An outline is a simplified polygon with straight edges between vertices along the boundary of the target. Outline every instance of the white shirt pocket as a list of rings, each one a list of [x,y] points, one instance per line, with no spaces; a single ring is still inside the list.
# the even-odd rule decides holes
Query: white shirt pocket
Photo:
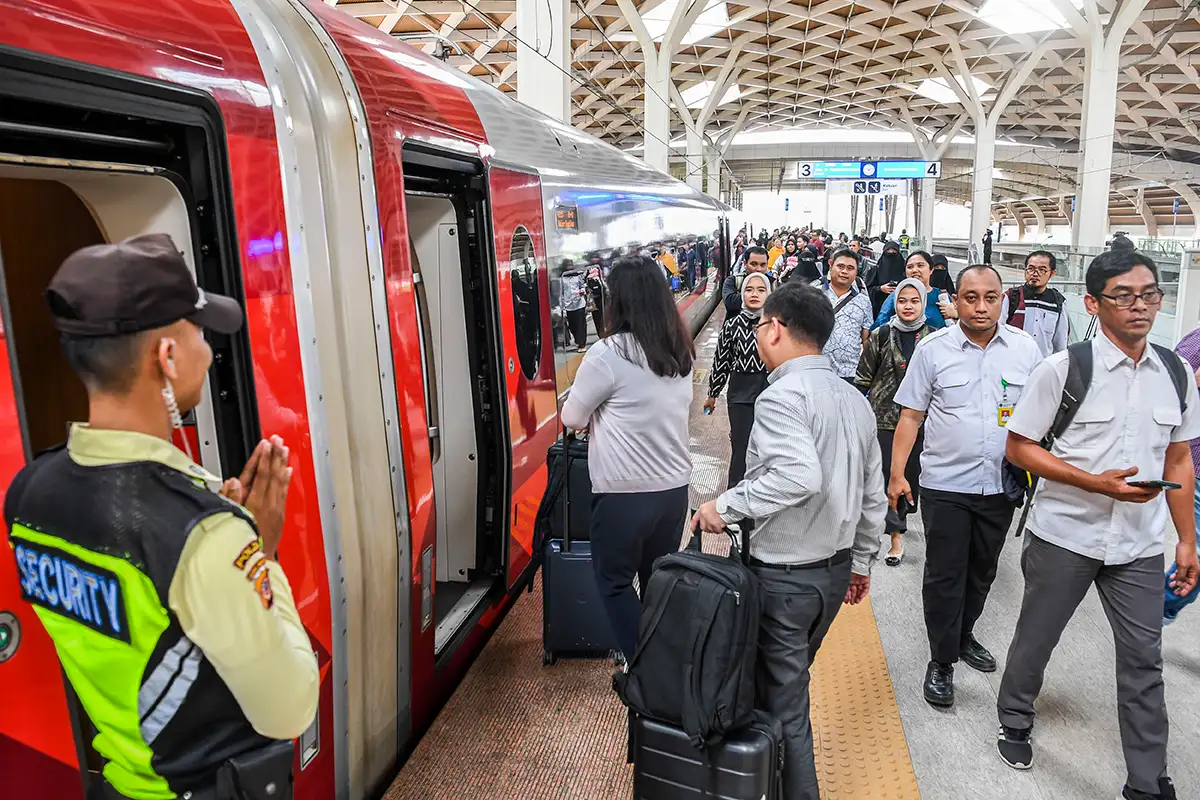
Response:
[[[1078,411],[1073,421],[1062,434],[1060,441],[1063,450],[1073,455],[1084,456],[1094,454],[1109,443],[1105,440],[1112,436],[1111,428],[1115,415],[1115,410],[1112,404],[1085,402]]]
[[[948,372],[938,376],[937,383],[942,406],[947,409],[958,408],[969,406],[972,402],[971,377],[968,372]]]
[[[1156,452],[1165,451],[1174,429],[1182,423],[1182,415],[1178,404],[1154,407],[1153,412],[1154,424],[1151,428],[1149,439]]]
[[[1002,376],[1005,385],[1002,392],[1002,401],[1004,405],[1015,407],[1020,399],[1024,387],[1028,379],[1028,375],[1023,373],[1012,371],[1006,371]]]

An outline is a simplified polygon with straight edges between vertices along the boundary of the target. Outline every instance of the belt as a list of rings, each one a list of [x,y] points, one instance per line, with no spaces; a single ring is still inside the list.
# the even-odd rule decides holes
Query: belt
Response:
[[[751,556],[749,562],[751,566],[769,569],[776,569],[788,572],[837,566],[850,561],[850,547],[838,551],[830,557],[809,562],[791,564],[769,563]]]

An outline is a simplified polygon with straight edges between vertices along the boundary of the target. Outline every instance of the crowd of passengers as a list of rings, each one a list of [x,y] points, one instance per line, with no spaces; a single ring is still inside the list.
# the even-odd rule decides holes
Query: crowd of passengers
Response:
[[[1029,501],[1029,478],[1041,478],[1020,544],[1025,595],[999,686],[997,753],[1013,769],[1034,766],[1034,708],[1053,649],[1089,587],[1095,584],[1115,639],[1118,717],[1128,777],[1120,796],[1129,800],[1177,797],[1166,764],[1168,728],[1161,651],[1163,625],[1188,601],[1199,571],[1195,539],[1200,432],[1200,330],[1182,339],[1175,353],[1147,339],[1163,299],[1154,260],[1126,246],[1095,257],[1086,270],[1085,310],[1099,320],[1095,338],[1069,347],[1065,297],[1050,285],[1058,270],[1055,254],[1038,250],[1026,256],[1024,282],[1006,290],[999,272],[989,265],[969,265],[951,279],[946,260],[886,239],[875,262],[864,260],[865,239],[803,231],[756,243],[741,233],[734,245],[735,268],[723,284],[725,314],[703,404],[708,413],[726,393],[731,445],[727,489],[695,512],[690,524],[715,533],[734,523],[750,530],[750,565],[765,588],[758,659],[758,704],[782,721],[785,739],[785,798],[818,800],[809,709],[810,666],[841,605],[861,602],[871,590],[871,571],[887,536],[886,565],[901,566],[908,518],[919,506],[925,543],[923,607],[930,654],[922,694],[933,707],[953,706],[956,664],[991,673],[1000,665],[976,632],[1016,510]],[[586,353],[561,413],[565,426],[590,432],[589,467],[594,494],[591,540],[597,582],[622,652],[630,657],[636,644],[640,605],[633,578],[645,585],[655,558],[679,548],[692,474],[689,421],[695,351],[657,264],[645,255],[619,259],[609,272],[604,337]],[[1090,379],[1065,430],[1058,414],[1077,361],[1090,364]],[[1163,564],[1168,518],[1177,533],[1173,564]]]

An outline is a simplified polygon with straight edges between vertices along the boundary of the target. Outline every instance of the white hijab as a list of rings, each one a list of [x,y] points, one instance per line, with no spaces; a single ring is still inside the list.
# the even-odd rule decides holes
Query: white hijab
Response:
[[[747,274],[743,281],[741,289],[743,304],[743,310],[750,318],[758,318],[761,314],[761,308],[752,310],[745,306],[745,293],[750,281],[756,279],[761,280],[765,288],[768,297],[772,290],[771,279],[764,273],[753,272]]]
[[[898,309],[893,308],[893,315],[889,321],[889,325],[899,331],[906,332],[913,332],[921,330],[927,323],[925,314],[928,300],[929,289],[917,278],[906,278],[898,283],[893,294],[894,302],[898,302],[899,294],[901,290],[907,287],[914,287],[917,291],[921,302],[920,313],[912,322],[906,322],[899,317]]]

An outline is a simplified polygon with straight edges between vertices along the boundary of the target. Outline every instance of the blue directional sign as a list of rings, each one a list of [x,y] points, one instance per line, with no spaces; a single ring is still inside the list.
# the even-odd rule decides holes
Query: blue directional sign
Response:
[[[1180,198],[1176,197],[1173,202],[1173,214],[1178,214],[1180,207]]]
[[[790,206],[790,198],[785,198],[785,211],[788,211]]]
[[[812,180],[907,179],[940,178],[940,161],[898,161],[834,162],[814,161],[798,163],[798,178]]]
[[[879,199],[879,210],[882,211],[885,209],[885,198],[881,196]]]

